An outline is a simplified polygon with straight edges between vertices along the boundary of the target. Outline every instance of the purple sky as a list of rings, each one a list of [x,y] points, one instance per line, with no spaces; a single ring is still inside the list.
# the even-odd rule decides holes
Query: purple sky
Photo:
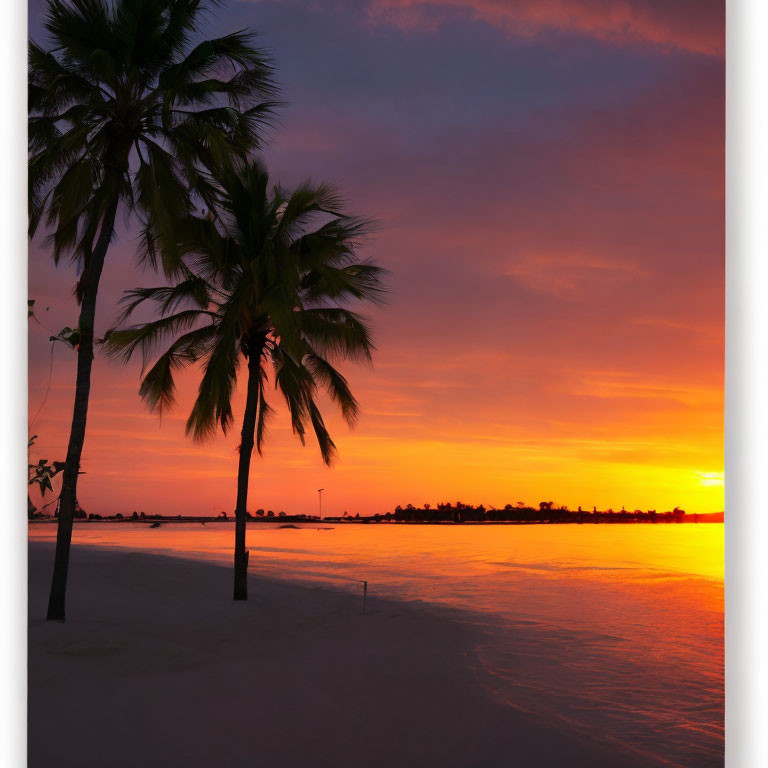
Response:
[[[363,419],[353,434],[332,419],[341,456],[334,470],[323,469],[314,445],[301,449],[280,413],[265,458],[252,470],[253,506],[311,512],[316,487],[327,487],[329,510],[386,511],[398,503],[463,499],[494,504],[549,499],[573,505],[685,508],[706,513],[722,509],[724,17],[722,2],[547,0],[371,0],[367,2],[234,2],[218,12],[211,34],[250,26],[273,51],[287,101],[266,157],[274,175],[289,186],[306,177],[338,182],[355,211],[378,218],[381,231],[365,250],[393,272],[391,305],[375,315],[379,351],[373,369],[346,370],[363,404]],[[97,358],[81,500],[86,510],[199,512],[233,508],[236,434],[200,448],[183,438],[183,423],[196,383],[194,376],[182,383],[180,409],[160,425],[137,400],[138,371]],[[54,269],[39,242],[31,250],[30,296],[51,309],[41,318],[53,329],[76,324],[72,269]],[[36,423],[41,455],[59,459],[65,449],[73,386],[73,356],[57,348],[52,392]],[[101,331],[111,324],[121,289],[158,282],[133,268],[131,232],[122,232],[105,271],[98,320]],[[34,413],[46,389],[50,349],[45,331],[30,327],[30,408]],[[39,1],[31,0],[30,32],[39,39]]]

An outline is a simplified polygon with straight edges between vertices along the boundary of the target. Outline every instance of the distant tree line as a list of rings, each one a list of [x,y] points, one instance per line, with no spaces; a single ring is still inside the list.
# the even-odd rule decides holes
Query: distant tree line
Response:
[[[326,522],[371,523],[389,522],[398,523],[475,523],[486,522],[531,523],[651,523],[722,522],[723,514],[688,514],[679,507],[661,512],[654,510],[599,510],[595,507],[590,511],[579,507],[573,510],[565,506],[555,506],[554,502],[540,502],[537,508],[519,502],[515,505],[508,504],[502,508],[469,505],[459,501],[454,503],[440,503],[433,507],[428,503],[419,507],[409,504],[404,507],[398,505],[393,512],[363,516],[359,514],[350,515],[345,511],[342,516],[329,515],[324,518]],[[224,510],[214,516],[197,516],[150,514],[134,511],[130,516],[117,513],[112,515],[88,514],[78,504],[75,514],[76,518],[94,520],[173,521],[227,521],[232,519]],[[260,509],[245,512],[247,520],[254,522],[310,522],[318,518],[314,515]],[[41,513],[36,513],[34,517],[49,517]],[[54,511],[53,518],[59,515]]]
[[[612,509],[598,510],[595,506],[591,511],[582,509],[582,506],[573,511],[566,506],[556,507],[552,501],[541,501],[537,507],[527,506],[522,501],[514,505],[508,504],[502,508],[469,505],[458,501],[454,503],[439,503],[433,508],[429,503],[419,507],[409,504],[405,507],[398,505],[392,513],[374,517],[401,522],[509,522],[532,523],[620,523],[631,522],[654,523],[679,523],[684,521],[686,512],[677,507],[669,511],[644,510],[637,509],[630,511],[623,508],[618,512]]]

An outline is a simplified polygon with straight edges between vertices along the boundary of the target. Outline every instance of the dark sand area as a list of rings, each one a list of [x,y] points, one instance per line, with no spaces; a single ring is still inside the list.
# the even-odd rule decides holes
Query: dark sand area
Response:
[[[169,557],[77,546],[72,551],[67,623],[60,624],[43,621],[54,549],[51,544],[30,543],[29,710],[29,768],[77,766],[83,768],[238,766],[273,768],[417,767],[630,768],[649,765],[647,760],[564,730],[496,701],[490,690],[491,681],[475,662],[473,625],[456,614],[424,605],[400,603],[370,595],[367,614],[362,615],[360,592],[309,587],[251,577],[248,603],[232,603],[230,569]]]

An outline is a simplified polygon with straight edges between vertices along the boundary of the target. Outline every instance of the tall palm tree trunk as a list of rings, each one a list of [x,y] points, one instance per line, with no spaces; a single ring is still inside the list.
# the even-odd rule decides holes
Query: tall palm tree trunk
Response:
[[[248,378],[246,402],[242,428],[239,455],[237,497],[235,516],[234,586],[233,600],[248,600],[247,583],[248,553],[245,548],[246,538],[246,511],[250,463],[253,450],[261,381],[259,368],[260,364],[260,356],[255,349],[251,349],[248,359]]]
[[[80,281],[81,308],[78,329],[80,338],[78,346],[76,388],[72,422],[63,477],[58,520],[55,558],[47,616],[48,620],[64,621],[67,579],[74,513],[77,500],[76,494],[81,455],[84,442],[90,393],[96,303],[99,284],[106,254],[112,237],[119,198],[115,194],[108,204],[103,218],[99,236]]]

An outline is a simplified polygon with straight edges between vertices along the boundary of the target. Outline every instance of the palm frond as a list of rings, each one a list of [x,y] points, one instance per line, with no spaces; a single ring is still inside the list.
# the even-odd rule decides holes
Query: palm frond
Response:
[[[144,367],[158,345],[166,338],[183,330],[190,328],[206,314],[197,309],[181,311],[159,319],[139,325],[110,331],[104,346],[106,352],[109,357],[119,357],[125,362],[129,361],[137,350],[141,350],[142,358],[142,366]]]
[[[89,73],[95,69],[91,61],[92,53],[110,46],[115,41],[112,11],[112,5],[98,0],[48,0],[43,25],[60,50],[64,52],[64,59],[76,72]]]
[[[305,391],[309,383],[307,379],[306,370],[302,370],[279,346],[273,349],[272,358],[275,374],[275,385],[280,391],[284,398],[289,411],[293,433],[298,436],[303,446],[305,443],[305,423],[307,415]]]
[[[312,426],[317,439],[323,461],[327,465],[331,465],[337,454],[337,449],[325,425],[321,414],[313,398],[308,397],[307,402],[307,408]]]
[[[303,228],[311,226],[316,216],[322,214],[337,216],[341,213],[344,203],[343,199],[337,187],[330,184],[314,184],[310,181],[306,181],[295,189],[288,199],[277,230],[293,238],[303,235]]]
[[[215,327],[211,325],[199,328],[182,335],[158,359],[142,380],[139,392],[140,396],[147,404],[151,412],[161,413],[175,404],[175,382],[173,376],[174,372],[192,363],[206,353],[215,337]]]
[[[359,417],[359,404],[350,389],[347,379],[329,363],[325,359],[313,352],[307,355],[304,362],[315,380],[323,384],[334,402],[339,406],[342,415],[350,427],[354,427]]]
[[[223,333],[219,326],[216,342],[212,347],[204,366],[204,373],[198,389],[198,394],[186,424],[185,431],[187,435],[191,435],[195,441],[202,442],[212,438],[215,434],[218,425],[226,435],[233,421],[232,406],[232,398],[235,388],[240,358],[239,340],[236,335]]]
[[[151,300],[158,305],[159,312],[163,315],[174,312],[182,305],[189,304],[192,308],[204,310],[209,306],[212,287],[207,281],[191,273],[188,278],[174,285],[151,288],[139,288],[126,291],[120,301],[124,307],[115,325],[121,325],[129,319],[138,307],[146,301]]]
[[[389,275],[388,271],[372,263],[356,263],[339,268],[333,267],[320,267],[304,274],[301,283],[304,295],[309,302],[322,302],[329,300],[344,302],[352,300],[369,302],[378,305],[386,304],[390,292],[384,280]]]
[[[181,89],[188,84],[228,65],[232,68],[253,71],[252,85],[263,95],[270,95],[276,93],[277,87],[274,82],[274,67],[270,57],[261,50],[254,47],[254,35],[246,31],[240,31],[215,39],[203,41],[193,48],[182,61],[169,67],[161,73],[158,79],[158,88],[174,96],[177,89]]]
[[[324,356],[333,359],[347,359],[371,361],[374,346],[369,326],[365,318],[350,310],[339,307],[308,308],[301,312],[301,323],[302,333],[310,345]]]

